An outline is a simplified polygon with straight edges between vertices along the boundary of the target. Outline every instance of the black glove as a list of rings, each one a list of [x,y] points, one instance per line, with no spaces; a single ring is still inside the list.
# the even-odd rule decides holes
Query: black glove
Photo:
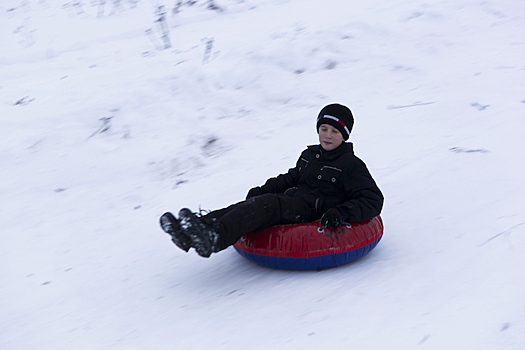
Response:
[[[246,199],[247,199],[261,195],[267,193],[260,187],[255,187],[251,189],[250,189],[246,197]]]
[[[344,221],[345,220],[341,212],[336,208],[330,208],[321,218],[321,225],[323,228],[340,226]]]

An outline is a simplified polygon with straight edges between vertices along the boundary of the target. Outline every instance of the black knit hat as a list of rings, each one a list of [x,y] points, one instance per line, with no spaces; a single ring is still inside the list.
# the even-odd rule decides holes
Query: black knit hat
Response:
[[[348,140],[351,131],[354,123],[353,115],[348,107],[338,104],[331,104],[324,107],[320,112],[317,121],[317,131],[319,134],[319,128],[321,124],[328,124],[333,126],[341,132],[345,141]]]

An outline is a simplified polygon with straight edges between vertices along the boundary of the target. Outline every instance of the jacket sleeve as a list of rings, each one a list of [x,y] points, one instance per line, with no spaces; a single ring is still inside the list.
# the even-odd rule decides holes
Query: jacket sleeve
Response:
[[[341,211],[347,222],[361,222],[372,218],[380,214],[383,205],[384,199],[383,195],[363,162],[359,160],[355,165],[349,175],[349,177],[345,182],[344,187],[348,200],[336,207]]]

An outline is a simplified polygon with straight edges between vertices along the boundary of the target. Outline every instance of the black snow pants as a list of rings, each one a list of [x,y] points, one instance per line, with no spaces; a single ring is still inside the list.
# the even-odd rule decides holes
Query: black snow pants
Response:
[[[263,194],[232,205],[226,208],[213,211],[207,214],[202,217],[204,221],[218,223],[219,241],[219,250],[223,250],[236,243],[241,236],[259,231],[274,225],[283,224],[303,223],[317,220],[319,217],[315,209],[310,206],[305,200],[299,197],[292,197],[279,194]]]

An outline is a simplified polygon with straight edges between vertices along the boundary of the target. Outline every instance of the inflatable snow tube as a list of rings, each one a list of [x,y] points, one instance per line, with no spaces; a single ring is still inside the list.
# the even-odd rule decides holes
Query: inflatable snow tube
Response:
[[[298,270],[323,269],[342,265],[357,260],[370,252],[379,242],[383,233],[383,224],[380,215],[364,222],[345,225],[334,228],[321,229],[319,221],[309,223],[274,226],[259,232],[242,236],[234,246],[240,255],[261,265],[274,268]]]

